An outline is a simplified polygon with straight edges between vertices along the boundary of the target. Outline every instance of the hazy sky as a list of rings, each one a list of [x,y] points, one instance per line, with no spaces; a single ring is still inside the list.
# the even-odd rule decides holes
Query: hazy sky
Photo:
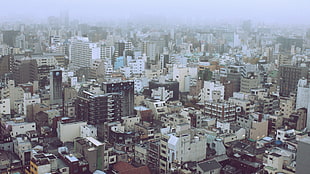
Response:
[[[272,22],[292,24],[310,24],[310,0],[185,0],[108,0],[24,0],[8,0],[1,3],[1,7],[0,14],[2,18],[9,19],[14,17],[19,18],[23,17],[34,18],[44,18],[50,16],[59,16],[61,11],[68,10],[70,19],[88,19],[93,18],[97,20],[102,20],[114,18],[135,18],[138,16],[149,16],[147,15],[160,16],[170,18],[206,19],[211,20],[243,20],[250,19],[268,23]]]

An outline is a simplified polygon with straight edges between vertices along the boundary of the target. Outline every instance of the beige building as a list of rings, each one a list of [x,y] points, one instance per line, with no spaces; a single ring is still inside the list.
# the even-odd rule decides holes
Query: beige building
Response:
[[[249,138],[254,140],[258,140],[268,135],[268,121],[264,120],[260,121],[261,122],[257,121],[252,121],[252,126],[250,130]]]
[[[88,124],[85,122],[73,122],[71,121],[67,122],[64,120],[60,121],[58,121],[57,133],[58,137],[59,138],[61,142],[73,142],[73,141],[75,138],[80,136],[80,132],[81,126],[84,126]]]

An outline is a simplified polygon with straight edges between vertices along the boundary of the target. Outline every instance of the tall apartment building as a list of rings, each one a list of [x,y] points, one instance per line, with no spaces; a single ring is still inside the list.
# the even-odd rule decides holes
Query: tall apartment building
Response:
[[[308,129],[310,129],[310,101],[309,96],[310,98],[310,86],[307,80],[308,79],[303,78],[298,81],[297,89],[296,104],[296,109],[305,108],[307,109],[307,118],[306,120],[307,124],[306,124]]]
[[[63,97],[62,86],[62,71],[60,70],[52,70],[50,73],[50,103],[53,104],[62,104]]]
[[[23,58],[25,59],[15,60],[13,67],[13,79],[14,79],[16,84],[26,83],[31,82],[38,80],[38,68],[36,60],[28,58]]]
[[[85,67],[90,67],[91,61],[93,59],[100,59],[100,48],[97,44],[89,42],[88,38],[86,37],[78,37],[80,38],[75,38],[72,42],[70,49],[70,56],[69,56],[74,67],[78,68]]]
[[[291,92],[296,92],[297,88],[298,81],[304,77],[304,78],[308,78],[308,73],[309,71],[307,67],[300,67],[289,65],[281,65],[279,69],[279,78],[280,92],[280,96],[284,96],[287,97],[289,96]]]
[[[121,117],[122,107],[121,95],[118,93],[96,94],[94,94],[90,92],[85,91],[80,95],[78,96],[76,102],[75,101],[76,107],[76,117],[80,120],[86,121],[90,124],[103,124],[104,122],[120,120]]]
[[[121,103],[121,111],[122,111],[121,115],[124,116],[129,116],[134,114],[134,82],[130,80],[126,81],[112,82],[103,82],[101,88],[101,89],[105,94],[110,93],[116,93],[120,94],[122,102]]]
[[[0,78],[6,74],[7,73],[13,72],[12,71],[12,64],[14,59],[13,56],[9,55],[5,55],[7,56],[1,56],[0,59]]]

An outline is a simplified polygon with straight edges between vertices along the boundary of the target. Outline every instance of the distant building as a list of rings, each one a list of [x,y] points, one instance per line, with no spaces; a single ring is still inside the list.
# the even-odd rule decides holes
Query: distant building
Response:
[[[172,94],[168,95],[170,96],[168,100],[169,101],[174,100],[178,100],[179,98],[179,82],[173,81],[166,81],[166,80],[162,78],[161,77],[159,81],[150,81],[149,84],[149,88],[152,92],[152,90],[156,90],[161,87],[165,87],[163,88]]]
[[[85,67],[90,67],[91,61],[93,59],[100,59],[100,48],[97,44],[89,42],[89,39],[86,37],[79,37],[73,39],[70,49],[70,55],[71,61],[74,67],[78,68]]]
[[[5,74],[8,73],[12,72],[13,60],[14,60],[13,56],[9,55],[5,55],[7,56],[1,56],[0,59],[0,80],[2,76],[3,78]]]
[[[292,91],[293,92],[296,93],[298,81],[304,77],[304,78],[308,78],[308,68],[306,67],[300,67],[289,65],[281,65],[279,69],[279,78],[280,92],[280,96],[288,97]]]

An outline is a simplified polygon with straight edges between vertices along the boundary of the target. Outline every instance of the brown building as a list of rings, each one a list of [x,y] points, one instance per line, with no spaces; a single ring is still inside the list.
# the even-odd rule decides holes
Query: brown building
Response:
[[[1,56],[0,59],[0,77],[3,76],[7,73],[13,72],[12,71],[12,63],[14,59],[13,56],[7,55],[5,56]]]
[[[37,81],[38,79],[38,68],[37,63],[35,59],[30,59],[24,58],[26,59],[16,60],[15,60],[13,68],[13,79],[14,79],[16,84],[20,84],[30,82]]]
[[[27,110],[26,117],[28,122],[33,122],[34,120],[35,115],[41,111],[44,111],[49,110],[49,107],[43,104],[35,103],[36,104],[29,105],[27,106]]]
[[[297,109],[297,111],[290,114],[289,118],[284,118],[284,125],[288,126],[289,129],[301,130],[305,128],[306,127],[307,119],[307,109],[305,108],[299,108],[301,109]]]

